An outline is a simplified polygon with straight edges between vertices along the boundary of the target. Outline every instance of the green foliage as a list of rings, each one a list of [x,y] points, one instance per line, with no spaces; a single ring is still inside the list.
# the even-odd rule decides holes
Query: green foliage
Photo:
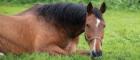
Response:
[[[140,0],[105,0],[108,6],[108,8],[117,9],[125,9],[127,8],[131,10],[137,9],[136,10],[140,9]]]
[[[136,10],[140,9],[140,0],[95,0],[91,0],[93,2],[93,4],[94,4],[98,6],[100,5],[98,4],[100,4],[104,1],[106,2],[108,8],[111,9],[123,9]],[[26,4],[39,3],[50,3],[63,2],[68,2],[79,3],[83,3],[87,4],[90,0],[5,0],[0,0],[0,4],[6,4],[4,5],[9,4]]]

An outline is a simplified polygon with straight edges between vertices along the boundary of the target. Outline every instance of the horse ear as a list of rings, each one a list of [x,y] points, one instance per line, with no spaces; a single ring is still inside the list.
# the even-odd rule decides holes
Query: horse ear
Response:
[[[92,14],[92,11],[93,7],[91,2],[90,1],[87,7],[87,12],[88,14]]]
[[[106,10],[106,6],[105,2],[103,2],[100,8],[101,13],[105,13]]]

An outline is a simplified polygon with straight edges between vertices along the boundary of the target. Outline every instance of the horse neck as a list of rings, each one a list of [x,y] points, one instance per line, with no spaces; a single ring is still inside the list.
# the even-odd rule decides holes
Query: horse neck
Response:
[[[84,32],[84,27],[80,26],[77,27],[75,26],[71,27],[66,27],[64,28],[68,36],[68,37],[73,38],[77,37],[78,36],[82,33]]]
[[[47,19],[43,20],[44,21],[46,25],[51,25],[52,29],[53,28],[61,34],[66,36],[64,37],[70,38],[74,38],[78,36],[82,33],[84,32],[84,27],[82,26],[66,26],[68,27],[60,25],[59,23],[55,22],[52,20],[47,21],[45,20]],[[48,27],[47,26],[47,28],[48,28]]]

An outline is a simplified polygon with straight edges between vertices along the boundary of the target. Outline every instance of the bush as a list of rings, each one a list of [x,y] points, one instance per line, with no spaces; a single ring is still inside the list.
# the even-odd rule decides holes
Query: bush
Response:
[[[140,0],[106,0],[106,2],[109,8],[114,9],[126,9],[124,8],[133,9],[140,9]]]
[[[128,9],[136,10],[140,9],[140,0],[105,0],[106,3],[108,8],[111,9],[125,9],[123,8]],[[80,3],[85,3],[86,4],[90,1],[88,0],[0,0],[0,4],[26,4],[39,3],[39,2],[42,3],[42,2],[45,3],[49,3],[62,2],[67,2]],[[93,3],[94,4],[98,6],[100,5],[98,4],[100,4],[104,1],[102,0],[91,0]]]

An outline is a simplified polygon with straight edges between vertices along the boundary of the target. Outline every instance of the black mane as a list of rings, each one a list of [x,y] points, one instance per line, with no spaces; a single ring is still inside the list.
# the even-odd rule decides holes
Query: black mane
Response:
[[[101,19],[102,21],[103,19],[102,14],[98,8],[93,8],[93,12],[97,18]]]
[[[61,26],[68,32],[71,32],[69,33],[67,34],[69,35],[71,35],[69,36],[74,37],[73,34],[79,35],[77,34],[79,34],[85,31],[84,30],[84,29],[86,17],[86,7],[82,5],[74,4],[71,3],[67,4],[61,3],[57,3],[59,4],[54,4],[44,5],[40,7],[37,9],[37,13],[38,15],[44,17],[48,22],[48,20],[51,21],[55,22],[55,23],[60,25]],[[93,12],[97,18],[102,18],[100,11],[96,8],[95,9],[94,7]],[[80,30],[79,33],[76,34],[74,31],[76,31],[76,30]],[[73,31],[69,30],[72,29]]]
[[[62,5],[60,2],[59,4],[55,4],[45,5],[39,8],[38,10],[38,14],[46,18],[49,18],[56,21],[57,22],[63,25],[64,26],[72,26],[70,25],[77,26],[84,25],[85,20],[86,16],[86,12],[85,7],[81,5],[71,4],[66,4],[62,3]]]

